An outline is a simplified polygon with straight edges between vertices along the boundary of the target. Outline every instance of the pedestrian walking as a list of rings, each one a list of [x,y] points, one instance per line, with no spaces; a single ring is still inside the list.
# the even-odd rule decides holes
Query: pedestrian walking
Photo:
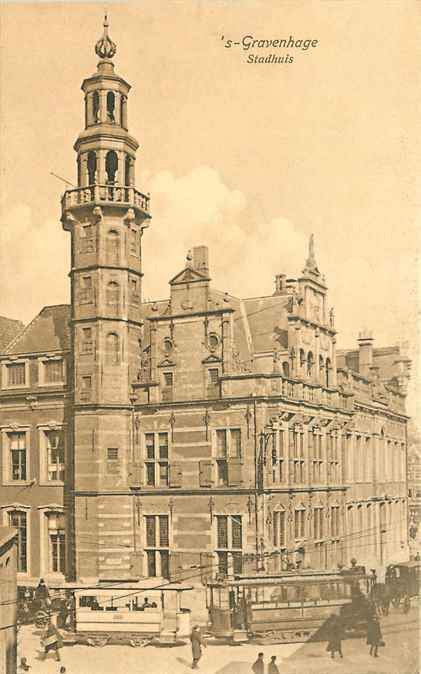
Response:
[[[270,662],[268,666],[268,674],[280,674],[279,669],[276,663],[276,657],[278,656],[271,656],[271,658]]]
[[[43,578],[41,578],[37,587],[35,590],[35,599],[39,601],[41,607],[45,606],[45,608],[49,606],[51,602],[50,600],[50,596],[48,588]]]
[[[375,657],[378,657],[378,647],[385,645],[382,636],[381,629],[378,617],[374,616],[368,621],[367,630],[367,643],[370,647],[369,654]]]
[[[253,664],[251,668],[254,674],[264,674],[264,662],[263,658],[264,656],[263,652],[259,652],[256,660]]]
[[[190,639],[191,640],[192,654],[192,658],[193,660],[192,665],[192,669],[198,669],[198,663],[202,655],[202,646],[206,647],[206,644],[200,632],[200,628],[197,624],[193,629]]]
[[[44,660],[50,651],[55,653],[55,657],[58,662],[62,661],[61,660],[59,652],[63,645],[63,641],[60,633],[53,623],[50,622],[47,627],[45,632],[41,639],[41,644],[44,649],[43,658]]]
[[[343,636],[343,627],[342,622],[339,617],[333,616],[328,627],[328,632],[329,636],[328,643],[326,650],[331,653],[331,658],[334,658],[337,652],[342,659],[343,657],[341,643]]]

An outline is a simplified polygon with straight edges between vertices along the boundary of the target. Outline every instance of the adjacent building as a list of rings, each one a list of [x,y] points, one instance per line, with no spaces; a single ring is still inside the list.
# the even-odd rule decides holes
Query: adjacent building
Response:
[[[0,674],[16,674],[17,668],[17,588],[16,565],[16,542],[17,538],[15,529],[0,526]]]
[[[357,350],[338,352],[334,310],[329,308],[327,283],[317,264],[312,236],[303,270],[294,279],[278,273],[273,293],[242,299],[213,288],[207,246],[194,247],[179,272],[170,276],[167,300],[143,302],[142,239],[151,219],[149,197],[135,188],[136,141],[128,131],[129,84],[115,72],[112,60],[116,50],[105,20],[103,37],[97,42],[98,70],[82,82],[85,104],[84,127],[74,146],[77,156],[77,188],[66,191],[62,199],[62,227],[71,234],[71,306],[46,307],[1,355],[0,423],[2,434],[2,519],[18,529],[18,567],[20,582],[31,582],[40,575],[90,581],[132,579],[147,576],[196,579],[217,574],[282,570],[289,562],[322,569],[348,563],[353,556],[370,567],[383,567],[387,561],[407,558],[406,424],[405,399],[410,362],[398,347],[374,349],[371,333],[361,333]]]

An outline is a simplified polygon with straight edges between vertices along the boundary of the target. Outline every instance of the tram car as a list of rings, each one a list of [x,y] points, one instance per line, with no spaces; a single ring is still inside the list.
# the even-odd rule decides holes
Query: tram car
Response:
[[[194,588],[180,583],[168,583],[160,587],[146,583],[126,585],[67,586],[65,590],[67,597],[65,604],[67,614],[64,619],[61,610],[57,613],[54,619],[62,630],[63,643],[69,645],[77,643],[92,646],[104,646],[108,644],[124,644],[134,646],[144,646],[149,644],[176,645],[191,634],[190,610],[181,606],[183,593]]]
[[[333,571],[301,571],[287,572],[278,576],[270,576],[238,577],[233,580],[207,581],[207,606],[209,614],[210,631],[213,636],[235,642],[254,640],[258,643],[287,643],[326,639],[329,621],[333,615],[341,616],[346,634],[360,636],[366,631],[367,620],[371,610],[370,603],[366,596],[369,580],[366,575],[355,573],[350,574]]]

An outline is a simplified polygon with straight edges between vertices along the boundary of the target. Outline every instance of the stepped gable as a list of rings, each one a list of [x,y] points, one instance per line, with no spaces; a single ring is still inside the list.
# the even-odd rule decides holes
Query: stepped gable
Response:
[[[70,330],[69,326],[70,314],[70,305],[54,305],[44,307],[41,311],[28,325],[8,346],[6,353],[11,354],[34,353],[41,352],[62,351],[70,349]]]
[[[4,352],[9,345],[24,328],[24,323],[18,320],[10,319],[6,317],[0,316],[0,352]]]

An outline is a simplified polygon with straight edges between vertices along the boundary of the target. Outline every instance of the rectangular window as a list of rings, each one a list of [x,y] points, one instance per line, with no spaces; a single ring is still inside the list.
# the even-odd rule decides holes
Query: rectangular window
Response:
[[[47,514],[48,528],[49,554],[49,572],[65,574],[65,522],[63,514],[52,512]]]
[[[285,479],[285,464],[284,431],[280,428],[272,437],[272,479],[273,483],[282,483]]]
[[[305,537],[305,509],[296,509],[294,516],[294,531],[295,539],[301,539]]]
[[[173,372],[163,372],[163,379],[162,400],[165,402],[172,401],[174,393],[174,377]]]
[[[93,288],[92,277],[86,276],[87,277],[82,277],[81,281],[80,290],[80,303],[88,303],[92,302],[93,296]]]
[[[209,384],[213,386],[217,386],[218,385],[219,377],[219,372],[217,368],[212,368],[208,370],[209,380]]]
[[[82,376],[81,379],[81,387],[80,396],[81,400],[90,400],[92,393],[92,377],[90,376]]]
[[[59,360],[44,361],[44,381],[46,384],[55,383],[59,383],[63,382],[63,362],[61,359]]]
[[[331,536],[335,538],[339,536],[339,507],[334,505],[331,509]]]
[[[241,459],[241,429],[216,429],[216,451],[217,473],[217,482],[218,486],[228,486],[228,464],[231,459]]]
[[[145,548],[147,559],[147,570],[148,576],[160,576],[169,579],[169,519],[168,515],[147,515],[145,518],[146,542]]]
[[[17,572],[27,572],[27,514],[23,511],[11,511],[9,514],[9,526],[16,528],[18,532],[17,539]]]
[[[82,338],[81,351],[85,354],[92,353],[93,348],[92,333],[92,328],[90,327],[84,327],[86,328],[82,328]]]
[[[231,569],[234,574],[238,574],[242,572],[242,519],[241,515],[219,515],[216,517],[217,523],[217,544],[218,570],[220,574],[227,575]]]
[[[169,456],[168,433],[163,432],[159,433],[145,433],[145,459],[146,481],[147,486],[168,486],[169,482]]]
[[[64,481],[65,475],[64,439],[62,431],[57,431],[44,431],[46,440],[47,456],[47,477],[48,481]]]
[[[13,363],[6,365],[7,373],[7,386],[26,386],[26,363]]]
[[[8,433],[10,464],[10,478],[14,481],[23,481],[27,480],[27,460],[26,437],[26,432],[18,432]]]
[[[165,387],[173,387],[173,373],[171,372],[165,372],[164,375],[164,383]]]
[[[208,368],[207,391],[207,397],[211,399],[218,398],[220,393],[219,384],[219,372],[218,368]]]
[[[276,548],[282,548],[286,546],[286,539],[285,516],[285,511],[275,511],[273,514],[273,546]]]
[[[314,527],[314,540],[318,540],[323,538],[323,509],[319,507],[314,509],[313,515]]]

